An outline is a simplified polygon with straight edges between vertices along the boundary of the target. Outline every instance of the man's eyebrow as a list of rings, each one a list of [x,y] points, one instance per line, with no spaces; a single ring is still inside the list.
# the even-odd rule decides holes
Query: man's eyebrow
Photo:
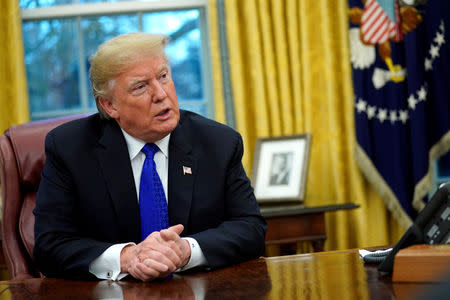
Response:
[[[164,63],[160,68],[158,72],[159,73],[160,73],[165,70],[169,70],[169,65],[166,63]]]
[[[136,84],[147,81],[148,80],[144,77],[139,77],[132,80],[128,83],[128,87],[131,87],[135,85]],[[169,65],[166,63],[164,63],[159,69],[157,73],[161,73],[162,71],[169,70]]]

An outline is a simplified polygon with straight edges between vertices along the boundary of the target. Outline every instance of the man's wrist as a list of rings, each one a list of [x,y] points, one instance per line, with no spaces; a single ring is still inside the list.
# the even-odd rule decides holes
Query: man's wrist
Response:
[[[188,237],[183,237],[182,239],[187,241],[189,244],[189,249],[190,253],[187,264],[185,265],[181,268],[176,271],[179,272],[187,270],[195,267],[202,266],[207,266],[208,264],[199,244],[198,243],[194,238]]]
[[[89,266],[89,272],[96,276],[99,279],[120,280],[128,274],[126,272],[121,274],[121,254],[124,247],[131,245],[136,245],[133,243],[123,243],[119,244],[115,244],[106,249],[102,254],[91,262]]]
[[[131,244],[126,246],[122,249],[120,256],[120,261],[121,273],[128,273],[128,270],[131,264],[132,258],[133,260],[135,256],[136,258],[136,245]]]
[[[183,240],[186,244],[186,247],[187,251],[186,249],[187,255],[185,257],[182,265],[181,268],[185,267],[189,262],[191,257],[191,247],[190,243],[187,239],[183,239]]]

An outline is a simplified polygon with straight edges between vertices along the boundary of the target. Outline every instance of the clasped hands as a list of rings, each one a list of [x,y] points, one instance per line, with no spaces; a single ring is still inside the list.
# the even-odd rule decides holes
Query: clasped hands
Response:
[[[179,237],[185,226],[179,224],[157,232],[152,233],[143,241],[136,245],[129,245],[123,248],[120,257],[121,269],[121,273],[128,273],[135,278],[144,281],[149,281],[158,278],[163,278],[186,265],[189,261],[191,253],[189,242]]]

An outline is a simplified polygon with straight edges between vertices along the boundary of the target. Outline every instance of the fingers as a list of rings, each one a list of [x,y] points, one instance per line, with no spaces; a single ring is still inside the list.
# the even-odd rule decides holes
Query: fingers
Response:
[[[185,240],[180,238],[180,234],[184,230],[184,226],[179,224],[157,232],[151,233],[145,240],[138,244],[134,253],[134,257],[131,264],[129,264],[128,272],[131,276],[144,281],[148,281],[155,278],[164,277],[185,265],[189,261],[190,255],[190,248],[189,243]]]
[[[154,279],[163,277],[167,276],[170,272],[167,266],[159,262],[152,259],[147,259],[143,262],[141,262],[136,258],[132,263],[132,264],[129,270],[129,274],[133,276],[134,278],[139,279],[143,281],[149,281]]]
[[[180,239],[179,233],[178,235],[175,231],[173,231],[169,229],[171,228],[160,231],[160,236],[163,240],[167,242],[170,241],[175,241],[175,242]]]
[[[141,262],[148,258],[153,256],[158,252],[161,256],[154,259],[160,259],[161,262],[165,264],[173,271],[182,266],[181,263],[184,258],[181,246],[183,246],[182,241],[178,234],[175,232],[182,230],[182,225],[179,226],[174,226],[176,230],[171,230],[174,228],[167,229],[160,232],[154,232],[147,237],[144,241],[140,243],[137,252],[137,256]]]
[[[182,251],[180,250],[178,246],[174,245],[170,245],[167,243],[161,243],[155,242],[149,243],[143,246],[141,250],[137,256],[141,262],[148,258],[154,259],[168,266],[171,272],[175,271],[179,266],[181,262]],[[173,244],[175,242],[170,242]]]
[[[174,232],[166,230],[162,230],[166,233],[158,232],[154,232],[142,242],[140,243],[142,251],[154,250],[158,251],[167,256],[171,258],[175,256],[181,256],[182,252],[177,244],[180,239],[180,237]],[[175,262],[176,264],[175,260],[171,259]]]
[[[176,252],[181,260],[180,264],[176,264],[180,268],[187,264],[190,258],[191,252],[189,242],[184,239],[180,238],[176,231],[177,229],[181,233],[183,229],[182,224],[174,226],[166,230],[162,230],[160,233],[160,236],[167,244],[169,246]]]
[[[184,230],[184,226],[182,224],[178,224],[165,229],[164,229],[160,231],[155,231],[150,234],[145,240],[149,239],[150,238],[154,238],[162,242],[164,240],[165,241],[174,240],[180,238],[180,233]],[[161,234],[164,236],[163,240],[160,239],[162,237]]]
[[[151,248],[157,249],[163,253],[171,257],[172,261],[179,266],[179,262],[173,258],[172,253],[166,248],[157,247],[154,242],[156,241],[161,244],[166,246],[175,252],[176,256],[182,260],[186,255],[185,242],[180,238],[179,234],[183,231],[184,227],[182,224],[178,224],[167,229],[162,230],[159,232],[153,232],[143,243]]]
[[[165,242],[180,255],[182,255],[185,244],[181,238],[180,235],[183,230],[184,230],[184,226],[182,224],[178,224],[167,229],[160,231],[160,238]],[[182,253],[179,253],[180,250]]]

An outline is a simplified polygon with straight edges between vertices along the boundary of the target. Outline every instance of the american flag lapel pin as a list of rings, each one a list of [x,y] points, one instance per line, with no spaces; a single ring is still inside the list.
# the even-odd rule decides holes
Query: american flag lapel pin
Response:
[[[191,167],[183,166],[183,175],[189,174],[192,175],[192,171]]]

